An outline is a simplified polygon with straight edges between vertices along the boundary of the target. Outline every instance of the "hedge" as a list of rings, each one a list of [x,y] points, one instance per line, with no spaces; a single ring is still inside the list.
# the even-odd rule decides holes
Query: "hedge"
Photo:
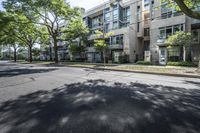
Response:
[[[152,63],[148,61],[137,61],[136,64],[141,65],[152,65]]]
[[[187,62],[182,61],[178,62],[168,62],[167,65],[170,66],[179,66],[192,67],[197,67],[197,65],[192,62]]]

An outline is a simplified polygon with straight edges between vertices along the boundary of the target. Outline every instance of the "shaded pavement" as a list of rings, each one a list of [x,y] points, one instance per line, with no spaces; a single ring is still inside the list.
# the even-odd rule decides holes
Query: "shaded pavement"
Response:
[[[196,89],[200,87],[199,80],[184,80],[185,84],[193,85],[197,87],[193,89],[189,89],[182,87],[173,87],[172,85],[150,84],[134,82],[134,78],[132,78],[133,82],[124,83],[118,79],[112,82],[102,78],[94,79],[90,78],[83,81],[77,81],[73,83],[67,83],[60,87],[55,88],[51,90],[40,89],[6,101],[2,101],[0,105],[0,132],[3,133],[200,133],[200,89]],[[55,72],[56,70],[51,71],[45,71],[45,73]],[[16,87],[17,90],[20,87]]]
[[[0,126],[1,132],[18,133],[47,133],[45,132],[54,133],[63,133],[67,132],[72,133],[133,133],[131,132],[140,133],[198,133],[200,130],[200,90],[186,90],[179,88],[175,88],[164,86],[150,86],[142,84],[136,84],[132,83],[129,85],[118,83],[112,86],[107,86],[103,80],[91,80],[86,82],[67,85],[63,88],[55,89],[51,91],[40,91],[19,97],[18,99],[5,102],[0,108]]]

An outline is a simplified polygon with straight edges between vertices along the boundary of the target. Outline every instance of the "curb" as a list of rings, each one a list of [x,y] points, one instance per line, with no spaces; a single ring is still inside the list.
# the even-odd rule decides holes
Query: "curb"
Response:
[[[137,71],[123,70],[112,69],[106,68],[95,68],[80,66],[64,66],[67,67],[81,68],[85,68],[97,70],[107,70],[111,71],[124,72],[136,73],[149,74],[157,75],[168,76],[183,77],[192,78],[196,78],[200,79],[200,74],[199,76],[197,75],[193,75],[179,74],[164,73],[147,72],[141,71]]]
[[[46,65],[42,64],[37,64],[35,65],[45,66],[52,67],[50,66],[55,67],[65,67],[80,68],[86,68],[96,70],[106,70],[110,71],[123,72],[135,73],[150,74],[157,75],[168,76],[181,77],[192,78],[196,78],[200,79],[200,75],[192,75],[180,74],[164,73],[147,72],[142,71],[138,71],[122,70],[113,69],[105,68],[96,68],[81,66],[67,66],[63,64],[44,64]]]

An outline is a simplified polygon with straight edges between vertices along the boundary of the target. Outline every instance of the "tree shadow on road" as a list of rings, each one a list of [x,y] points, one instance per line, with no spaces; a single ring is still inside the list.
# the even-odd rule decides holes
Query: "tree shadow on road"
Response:
[[[45,69],[29,69],[25,68],[25,69],[20,68],[17,68],[8,70],[0,71],[0,77],[11,77],[21,75],[33,74],[38,73],[44,73],[57,70],[58,69],[53,68],[49,69],[51,68]]]
[[[200,129],[200,90],[189,90],[181,88],[175,88],[166,86],[154,85],[150,85],[135,83],[126,84],[118,83],[108,85],[104,80],[89,80],[85,82],[64,85],[63,87],[57,88],[51,91],[40,91],[20,97],[18,99],[5,102],[0,105],[0,132],[11,133],[79,133],[199,133]]]

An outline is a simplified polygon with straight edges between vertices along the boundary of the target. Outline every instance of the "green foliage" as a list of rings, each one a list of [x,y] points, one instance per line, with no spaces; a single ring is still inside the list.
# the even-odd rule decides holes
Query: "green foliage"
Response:
[[[186,33],[188,32],[179,31],[181,32],[177,32],[173,35],[169,36],[168,40],[167,38],[167,44],[168,42],[169,46],[186,46],[190,45],[192,37],[191,33]]]
[[[106,43],[105,40],[94,40],[95,43],[94,46],[97,50],[101,52],[105,49],[106,49],[109,44]]]
[[[109,44],[106,43],[106,39],[110,37],[110,35],[111,37],[113,33],[112,32],[104,33],[100,31],[95,31],[94,37],[95,36],[99,39],[94,40],[95,44],[94,45],[98,51],[102,52],[105,51],[105,50]]]
[[[33,56],[37,57],[40,56],[40,49],[38,48],[33,48],[32,50]]]
[[[119,63],[128,63],[129,62],[128,58],[129,60],[129,56],[127,54],[123,54],[119,56]]]
[[[191,62],[187,62],[182,61],[178,62],[168,62],[167,65],[170,66],[179,66],[192,67],[197,67],[197,65]]]
[[[136,64],[141,65],[152,65],[152,63],[148,61],[137,61]]]
[[[85,47],[80,45],[75,44],[71,44],[69,47],[69,50],[72,54],[77,53],[81,53],[85,51]]]
[[[86,37],[86,36],[89,32],[88,28],[87,28],[82,19],[83,18],[77,18],[72,20],[71,20],[67,26],[63,29],[63,33],[64,33],[62,37],[63,40],[68,41],[72,41],[77,38],[82,38]]]
[[[200,19],[200,12],[195,10],[196,9],[197,9],[200,3],[200,0],[160,0],[163,2],[168,2],[169,5],[167,6],[175,8],[177,11],[181,11],[183,12],[188,16],[196,19]],[[173,3],[176,2],[176,4]]]
[[[28,21],[25,23],[31,23],[35,25],[45,27],[46,29],[41,34],[46,36],[41,38],[51,37],[52,41],[54,45],[55,61],[57,64],[58,60],[58,51],[57,42],[62,39],[62,33],[67,35],[65,39],[68,39],[68,41],[70,41],[69,39],[75,38],[85,31],[86,31],[84,26],[82,26],[82,22],[79,22],[80,18],[82,18],[81,15],[83,13],[83,9],[77,8],[71,8],[69,4],[64,0],[13,0],[8,0],[4,2],[4,6],[7,11],[11,13],[18,13],[23,14]],[[41,41],[43,44],[47,44],[49,42],[45,39]],[[78,30],[75,28],[79,28]]]

